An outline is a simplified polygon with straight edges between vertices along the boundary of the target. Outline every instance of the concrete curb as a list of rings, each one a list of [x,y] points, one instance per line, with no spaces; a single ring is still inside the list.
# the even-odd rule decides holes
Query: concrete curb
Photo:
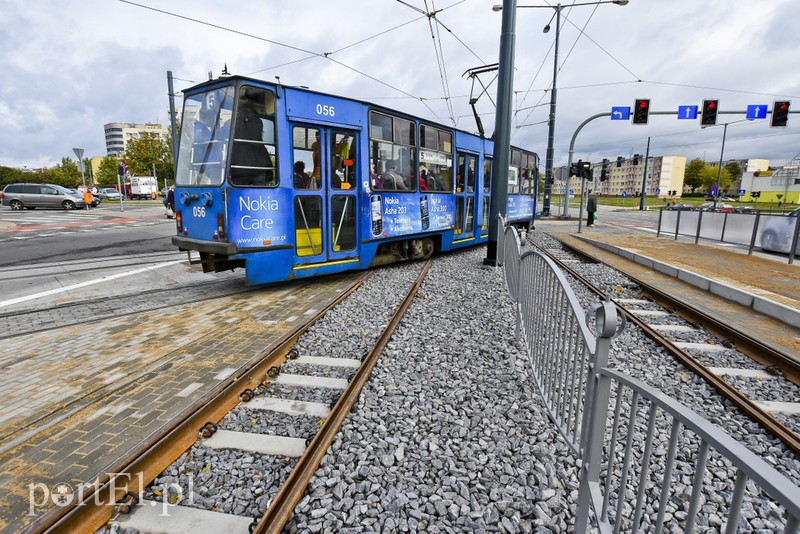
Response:
[[[770,299],[750,293],[732,286],[642,255],[637,254],[613,245],[581,236],[575,236],[580,240],[661,273],[678,279],[725,299],[750,308],[757,312],[792,326],[800,325],[800,310],[788,306]]]

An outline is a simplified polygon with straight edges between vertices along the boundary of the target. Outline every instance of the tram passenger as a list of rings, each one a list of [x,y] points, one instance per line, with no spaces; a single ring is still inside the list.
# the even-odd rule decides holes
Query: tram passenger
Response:
[[[387,170],[381,176],[382,184],[385,189],[408,191],[408,186],[405,182],[404,178],[397,172],[397,164],[394,160],[390,160],[387,164]]]
[[[305,163],[302,161],[296,161],[294,164],[294,187],[297,189],[310,189],[311,187],[310,178],[306,172],[305,174]]]
[[[375,171],[375,164],[371,162],[370,167],[370,173],[371,187],[373,190],[378,189],[382,189],[383,187],[380,180],[377,175]]]
[[[420,165],[420,169],[419,184],[420,191],[428,191],[429,189],[427,184],[427,180],[428,174],[426,167],[424,165]]]

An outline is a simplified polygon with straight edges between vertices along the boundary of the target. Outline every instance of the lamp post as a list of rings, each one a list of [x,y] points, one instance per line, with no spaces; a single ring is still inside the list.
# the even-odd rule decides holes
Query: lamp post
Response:
[[[554,49],[554,58],[553,79],[551,92],[550,111],[548,122],[548,141],[545,164],[545,178],[542,209],[542,216],[548,216],[550,212],[550,200],[553,181],[553,168],[555,128],[557,93],[558,53],[559,46],[561,10],[565,7],[573,7],[611,3],[623,6],[628,4],[630,0],[603,0],[591,2],[575,3],[564,7],[560,3],[554,6],[550,5],[519,5],[518,8],[547,8],[554,9],[555,13],[551,19],[556,18],[556,29]],[[503,6],[495,4],[492,9],[499,12]],[[544,34],[550,31],[550,22],[543,29]]]

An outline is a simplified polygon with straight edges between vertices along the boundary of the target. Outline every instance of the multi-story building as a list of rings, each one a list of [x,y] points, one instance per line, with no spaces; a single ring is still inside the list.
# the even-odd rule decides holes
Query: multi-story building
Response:
[[[119,157],[123,155],[129,143],[132,139],[142,137],[143,134],[155,134],[161,139],[168,140],[169,135],[168,130],[163,128],[160,124],[148,123],[144,124],[122,123],[115,122],[115,123],[104,124],[107,155]]]
[[[683,187],[683,183],[686,164],[686,158],[682,156],[657,156],[648,158],[645,172],[645,163],[644,156],[639,156],[626,159],[610,160],[606,166],[607,176],[606,181],[601,181],[602,163],[596,163],[592,165],[592,180],[587,186],[589,190],[598,192],[602,195],[617,196],[641,196],[643,181],[646,175],[645,196],[655,196],[661,198],[680,197]],[[670,195],[670,191],[674,191],[675,195]]]

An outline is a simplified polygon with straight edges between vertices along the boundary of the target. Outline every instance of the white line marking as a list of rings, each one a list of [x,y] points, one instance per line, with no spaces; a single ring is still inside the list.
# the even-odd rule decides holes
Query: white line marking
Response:
[[[184,260],[161,263],[143,268],[116,274],[67,286],[6,301],[0,302],[0,308],[39,298],[56,294],[92,285],[149,271],[181,263]]]

